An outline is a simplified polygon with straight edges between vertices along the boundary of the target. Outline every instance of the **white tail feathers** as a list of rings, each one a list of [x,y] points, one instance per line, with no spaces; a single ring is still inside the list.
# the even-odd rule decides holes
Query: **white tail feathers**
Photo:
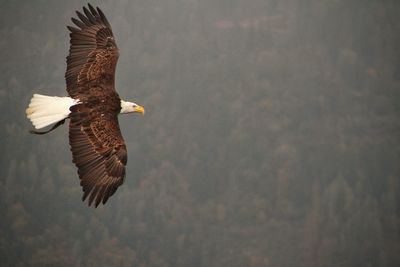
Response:
[[[26,111],[27,118],[29,118],[36,129],[39,129],[47,126],[62,120],[68,117],[70,113],[70,107],[78,103],[79,101],[75,99],[68,97],[61,97],[47,96],[38,94],[34,94]]]

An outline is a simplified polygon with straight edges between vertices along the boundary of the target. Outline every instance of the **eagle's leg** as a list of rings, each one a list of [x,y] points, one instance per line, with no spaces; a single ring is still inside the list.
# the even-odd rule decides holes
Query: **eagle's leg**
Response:
[[[32,134],[34,134],[41,135],[46,134],[54,130],[60,126],[63,125],[66,119],[64,119],[58,122],[54,125],[49,130],[41,132],[33,130],[28,131]]]

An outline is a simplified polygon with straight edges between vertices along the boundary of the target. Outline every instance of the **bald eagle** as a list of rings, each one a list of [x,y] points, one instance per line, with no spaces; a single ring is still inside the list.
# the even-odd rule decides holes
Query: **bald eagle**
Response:
[[[88,198],[89,207],[93,202],[96,208],[100,203],[105,204],[110,197],[124,181],[127,158],[127,149],[119,127],[118,114],[125,113],[139,113],[144,114],[144,108],[136,103],[121,100],[114,86],[116,64],[119,56],[119,51],[115,41],[111,27],[103,12],[98,8],[94,8],[89,3],[88,8],[83,7],[83,13],[76,11],[77,17],[70,19],[77,27],[67,26],[70,33],[70,46],[65,76],[66,82],[66,87],[69,97],[57,97],[34,94],[25,113],[37,130],[53,124],[52,128],[47,131],[41,132],[33,130],[31,132],[37,134],[45,134],[55,129],[69,119],[69,140],[73,161],[77,168],[83,192],[82,202]]]

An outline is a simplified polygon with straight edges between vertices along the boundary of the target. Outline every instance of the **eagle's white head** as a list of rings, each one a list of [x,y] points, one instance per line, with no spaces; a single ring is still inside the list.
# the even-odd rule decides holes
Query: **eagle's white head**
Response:
[[[145,112],[144,108],[141,106],[133,102],[129,102],[121,100],[121,109],[120,113],[122,114],[127,113],[139,113],[144,114]]]

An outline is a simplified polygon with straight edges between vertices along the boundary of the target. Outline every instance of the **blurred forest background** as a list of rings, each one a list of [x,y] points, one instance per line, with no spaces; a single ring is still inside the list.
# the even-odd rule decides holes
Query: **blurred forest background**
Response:
[[[66,27],[75,10],[83,8],[85,1],[0,0],[0,115],[0,215],[0,266],[185,266],[195,267],[292,266],[400,266],[400,0],[376,0],[151,0],[91,1],[103,9],[113,27],[121,54],[117,68],[116,85],[121,97],[145,105],[146,116],[125,115],[120,117],[120,123],[128,148],[129,156],[126,181],[105,206],[94,209],[81,202],[82,194],[75,166],[71,162],[66,125],[45,136],[30,136],[31,123],[25,118],[25,109],[34,92],[52,95],[66,95],[64,76],[69,38]]]

